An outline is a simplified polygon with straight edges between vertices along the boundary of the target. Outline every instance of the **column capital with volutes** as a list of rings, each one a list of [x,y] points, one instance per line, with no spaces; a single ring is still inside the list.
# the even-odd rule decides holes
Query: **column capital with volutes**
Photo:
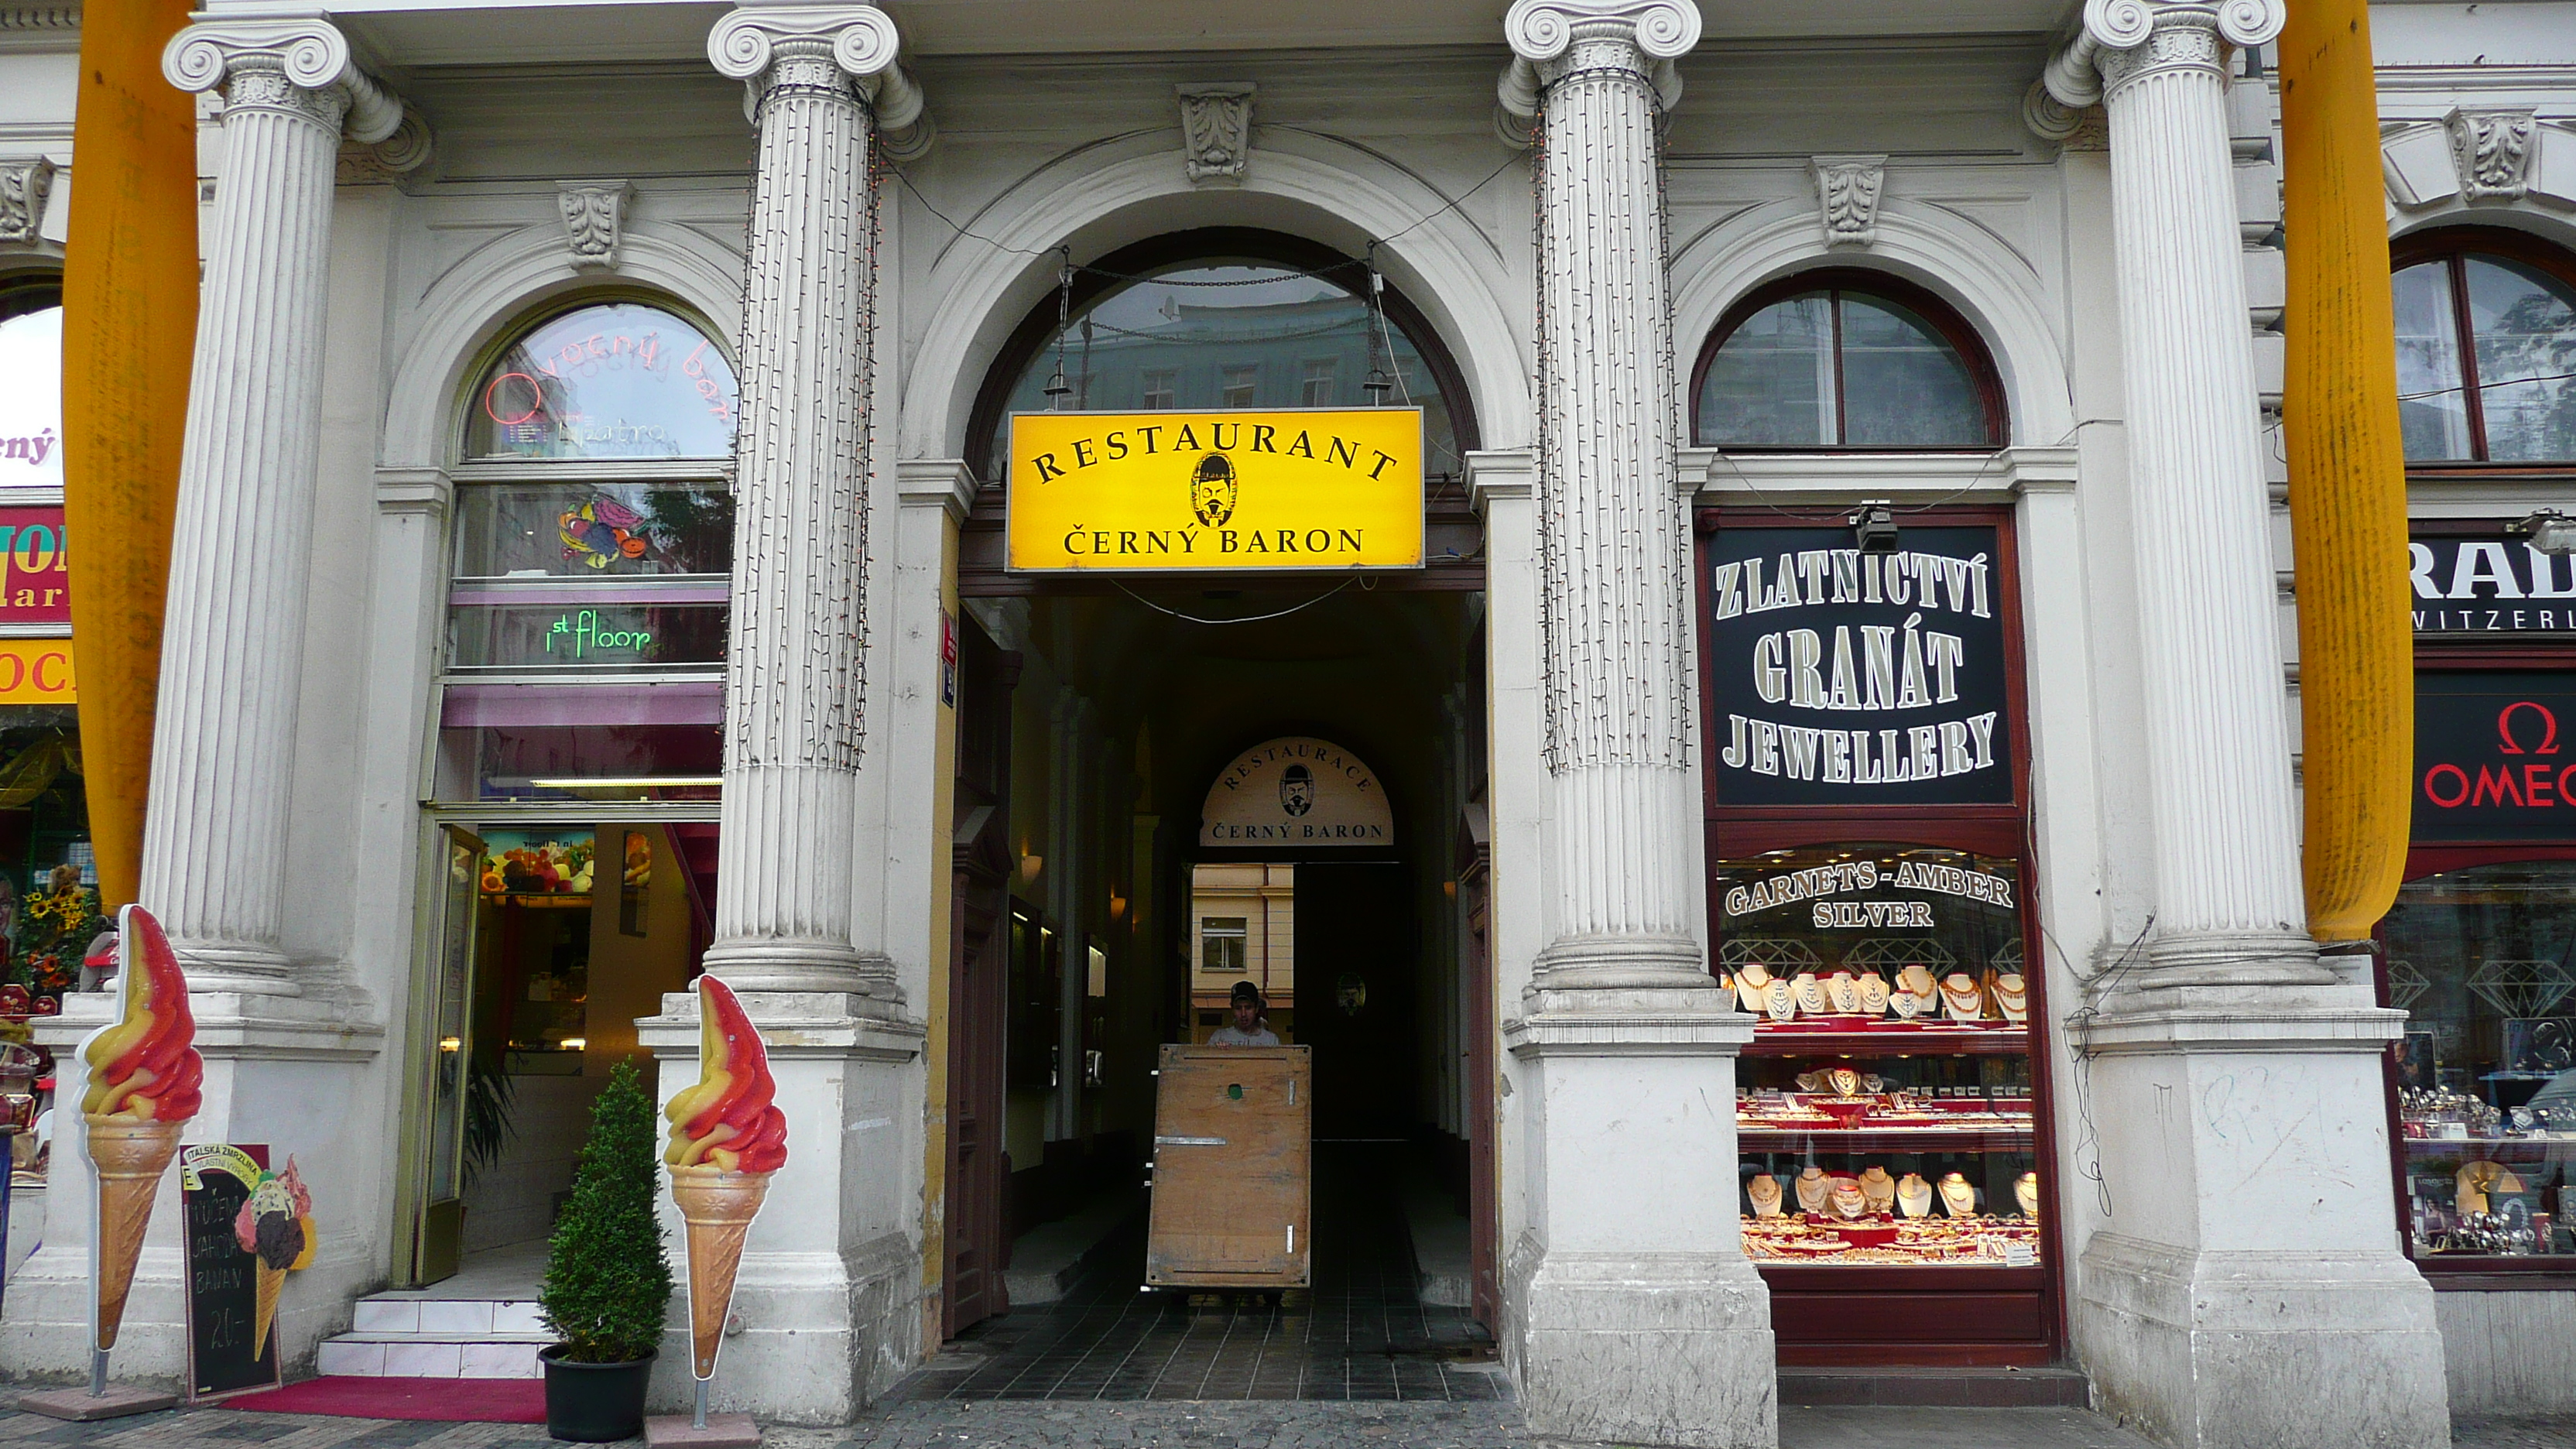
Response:
[[[874,4],[824,5],[742,5],[719,20],[710,32],[707,55],[718,73],[747,83],[746,111],[755,119],[770,97],[853,95],[868,103],[887,153],[902,161],[927,150],[932,130],[922,92],[898,62],[901,40],[894,20]]]
[[[176,87],[191,92],[222,91],[228,109],[254,108],[294,115],[368,145],[390,138],[404,121],[401,100],[358,65],[345,34],[319,12],[235,17],[198,12],[163,50],[163,75]]]
[[[1515,58],[1498,82],[1498,100],[1504,116],[1526,121],[1536,118],[1542,89],[1553,80],[1573,71],[1632,70],[1652,85],[1666,110],[1679,103],[1681,86],[1673,61],[1696,47],[1702,35],[1702,18],[1694,0],[1514,0],[1502,24]],[[1524,140],[1506,125],[1505,139]]]
[[[2287,19],[2286,0],[2087,0],[2078,32],[2053,54],[2042,75],[2045,89],[2059,104],[2078,109],[2100,102],[2107,91],[2148,73],[2180,68],[2201,69],[2215,76],[2223,71],[2227,47],[2256,47],[2277,38]]]

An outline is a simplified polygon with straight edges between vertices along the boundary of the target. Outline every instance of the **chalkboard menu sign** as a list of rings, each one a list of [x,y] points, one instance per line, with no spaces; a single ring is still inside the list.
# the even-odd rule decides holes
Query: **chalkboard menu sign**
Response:
[[[281,1380],[276,1334],[259,1332],[259,1256],[240,1247],[236,1223],[266,1171],[266,1147],[206,1144],[187,1147],[180,1158],[186,1265],[186,1310],[189,1338],[190,1398],[202,1399],[251,1388],[276,1386]]]
[[[1997,529],[1991,526],[1908,526],[1892,553],[1862,553],[1847,527],[1721,527],[1701,535],[1702,663],[1710,738],[1708,765],[1718,804],[1739,806],[2006,805],[2015,800],[2003,607],[2011,582],[2003,573]]]

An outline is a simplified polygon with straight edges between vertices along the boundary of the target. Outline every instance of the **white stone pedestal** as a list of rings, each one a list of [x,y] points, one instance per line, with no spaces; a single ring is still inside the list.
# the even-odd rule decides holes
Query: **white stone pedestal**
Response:
[[[2431,1289],[2403,1253],[2394,1224],[2380,1048],[2399,1031],[2403,1015],[2372,1006],[2366,988],[2211,988],[2117,997],[2076,1041],[2093,1055],[2089,1082],[2111,1210],[2081,1255],[2073,1315],[2077,1350],[2094,1378],[2096,1407],[2167,1443],[2197,1449],[2281,1449],[2285,1446],[2440,1446],[2448,1442],[2443,1353]]]
[[[788,1164],[773,1178],[742,1257],[732,1307],[742,1329],[723,1344],[712,1388],[711,1407],[772,1422],[843,1424],[911,1369],[918,1356],[922,1271],[917,1186],[922,1149],[919,1068],[925,1029],[867,997],[847,993],[741,993],[740,1000],[764,1038],[788,1125]],[[649,1401],[657,1410],[684,1410],[691,1402],[684,1228],[665,1185],[657,1196],[678,1286]],[[658,1060],[661,1105],[700,1077],[698,997],[688,992],[665,995],[662,1015],[637,1021],[640,1040]]]
[[[1766,1288],[1740,1248],[1733,1058],[1752,1036],[1752,1020],[1711,990],[1539,990],[1526,996],[1527,1015],[1505,1025],[1506,1048],[1522,1063],[1530,1227],[1507,1254],[1505,1340],[1532,1432],[1550,1437],[1630,1443],[1771,1449],[1777,1441],[1774,1343]]]

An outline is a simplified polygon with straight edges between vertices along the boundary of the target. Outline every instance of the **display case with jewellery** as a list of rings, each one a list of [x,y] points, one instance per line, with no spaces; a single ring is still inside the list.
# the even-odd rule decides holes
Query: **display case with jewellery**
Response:
[[[1839,844],[1786,849],[1723,862],[1714,881],[1721,985],[1759,1019],[1737,1066],[1739,1201],[1744,1248],[1772,1285],[1778,1325],[1799,1307],[1852,1318],[1873,1311],[1939,1313],[1955,1332],[1928,1352],[1935,1362],[2046,1362],[2055,1265],[2040,1081],[2033,1073],[2033,999],[2016,861],[1972,852],[1897,845]],[[1841,1362],[1851,1345],[1792,1326],[1782,1328],[1782,1361]]]
[[[2382,1001],[2409,1013],[2404,1037],[2390,1057],[2398,1226],[2410,1252],[2437,1288],[2576,1286],[2576,970],[2576,860],[2428,857],[2419,849],[2416,870],[2382,923]]]

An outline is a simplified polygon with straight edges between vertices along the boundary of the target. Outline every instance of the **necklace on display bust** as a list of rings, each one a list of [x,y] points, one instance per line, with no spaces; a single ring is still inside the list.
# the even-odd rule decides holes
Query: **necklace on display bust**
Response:
[[[1773,979],[1765,967],[1759,964],[1747,964],[1735,975],[1734,986],[1740,1006],[1745,1011],[1758,1013],[1766,1010],[1767,990]]]
[[[1777,1179],[1768,1174],[1754,1176],[1747,1188],[1748,1200],[1757,1218],[1773,1218],[1782,1216],[1782,1189]]]
[[[1896,1200],[1905,1217],[1922,1218],[1929,1212],[1933,1197],[1932,1187],[1918,1174],[1909,1172],[1897,1182],[1895,1189]]]
[[[1860,976],[1857,988],[1858,1004],[1862,1014],[1874,1017],[1882,1015],[1887,1009],[1891,998],[1887,982],[1873,971]]]
[[[1891,1211],[1897,1189],[1895,1181],[1882,1166],[1871,1166],[1860,1175],[1859,1186],[1870,1212],[1885,1215]]]
[[[1941,982],[1940,991],[1949,1016],[1955,1020],[1979,1020],[1984,1018],[1982,995],[1973,979],[1964,973],[1953,973]]]
[[[1851,1097],[1859,1094],[1862,1084],[1862,1076],[1856,1069],[1838,1067],[1829,1069],[1825,1075],[1826,1084],[1835,1095],[1841,1097]]]
[[[1797,1009],[1789,983],[1774,978],[1765,989],[1764,1009],[1773,1021],[1785,1022],[1796,1017]]]
[[[1929,968],[1919,963],[1913,963],[1902,968],[1897,977],[1897,986],[1921,1000],[1928,1001],[1933,998],[1936,990],[1935,977]]]
[[[1888,1006],[1898,1019],[1910,1021],[1920,1013],[1926,1004],[1922,998],[1909,991],[1900,990],[1891,993],[1888,999]]]
[[[1855,1220],[1865,1215],[1868,1209],[1866,1195],[1858,1182],[1848,1178],[1834,1179],[1828,1198],[1828,1206],[1832,1216],[1846,1221]]]
[[[1800,973],[1791,982],[1798,1010],[1804,1015],[1824,1015],[1829,1008],[1824,983],[1811,973]]]
[[[2004,1020],[2018,1024],[2027,1022],[2026,982],[2019,973],[1999,973],[1993,980],[1993,993],[1996,1004]]]
[[[1803,1170],[1794,1181],[1795,1194],[1800,1208],[1807,1213],[1822,1213],[1833,1185],[1832,1181],[1817,1167],[1810,1167]]]
[[[1939,1194],[1946,1214],[1954,1219],[1975,1216],[1975,1190],[1961,1174],[1954,1172],[1945,1175],[1938,1183]]]
[[[1831,1008],[1838,1015],[1858,1015],[1861,1009],[1861,995],[1858,982],[1849,972],[1837,972],[1827,980],[1826,986]]]
[[[2016,1181],[2014,1191],[2016,1202],[2025,1218],[2036,1220],[2039,1214],[2039,1188],[2037,1172],[2032,1171],[2023,1173]]]

